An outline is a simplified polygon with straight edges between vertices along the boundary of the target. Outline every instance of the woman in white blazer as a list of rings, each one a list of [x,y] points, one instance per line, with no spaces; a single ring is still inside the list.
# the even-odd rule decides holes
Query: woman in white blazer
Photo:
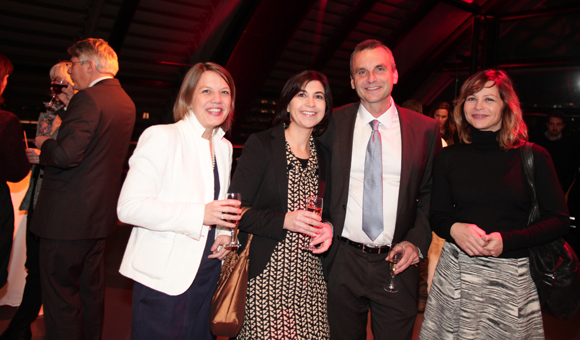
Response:
[[[214,339],[209,330],[209,305],[221,268],[221,261],[228,251],[221,246],[230,242],[230,230],[235,224],[222,220],[223,214],[240,214],[240,202],[236,200],[223,200],[229,186],[232,156],[232,144],[223,137],[231,125],[235,96],[235,87],[230,74],[222,67],[213,63],[199,63],[192,67],[185,77],[174,107],[175,124],[153,126],[144,131],[129,162],[130,168],[122,189],[117,208],[119,219],[123,222],[134,225],[119,272],[135,281],[133,293],[133,309],[131,339]],[[237,220],[240,216],[228,216],[228,220]]]

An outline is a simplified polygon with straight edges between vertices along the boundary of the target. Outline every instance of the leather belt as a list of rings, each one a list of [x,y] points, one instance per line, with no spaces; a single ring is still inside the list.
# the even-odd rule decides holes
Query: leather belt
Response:
[[[389,252],[391,247],[389,246],[377,246],[366,244],[359,243],[355,242],[343,237],[340,237],[340,240],[353,247],[360,250],[364,253],[377,254],[382,254],[387,253]]]

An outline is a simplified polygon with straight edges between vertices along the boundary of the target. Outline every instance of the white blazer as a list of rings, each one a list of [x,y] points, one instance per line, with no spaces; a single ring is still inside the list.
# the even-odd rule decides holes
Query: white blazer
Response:
[[[192,283],[199,267],[210,227],[203,224],[204,209],[206,204],[214,200],[214,180],[209,141],[201,137],[204,129],[191,111],[184,119],[174,124],[153,126],[144,131],[132,156],[129,161],[130,168],[120,195],[117,208],[118,217],[122,222],[134,225],[120,268],[120,273],[146,286],[169,295],[179,295],[186,291]],[[220,128],[213,137],[220,182],[219,198],[223,199],[229,187],[232,158],[232,144],[223,137],[224,131]],[[216,235],[229,235],[229,229],[218,227]]]

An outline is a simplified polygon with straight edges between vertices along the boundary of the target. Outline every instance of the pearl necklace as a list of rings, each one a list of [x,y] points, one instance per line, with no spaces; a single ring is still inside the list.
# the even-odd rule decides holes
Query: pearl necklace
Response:
[[[215,140],[214,142],[215,129],[212,133],[212,135],[210,138],[211,157],[212,159],[212,169],[215,169]]]

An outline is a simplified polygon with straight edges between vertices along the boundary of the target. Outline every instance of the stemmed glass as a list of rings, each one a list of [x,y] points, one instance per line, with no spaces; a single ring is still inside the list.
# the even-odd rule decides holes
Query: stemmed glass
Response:
[[[388,284],[384,286],[384,290],[390,293],[397,293],[398,291],[398,287],[396,287],[395,283],[395,279],[396,273],[395,275],[396,264],[401,260],[402,256],[402,250],[395,250],[394,247],[394,243],[391,247],[391,250],[389,256],[391,257],[391,261],[389,263],[390,279]]]
[[[59,80],[56,80],[51,82],[50,89],[51,89],[52,97],[50,101],[48,102],[44,102],[44,104],[47,109],[48,110],[52,111],[56,111],[65,105],[57,98],[57,94],[58,95],[62,93],[62,89],[68,86],[68,84],[62,79]]]
[[[229,244],[225,245],[226,248],[231,249],[238,249],[241,245],[238,240],[237,237],[238,226],[239,220],[228,220],[228,222],[233,223],[235,224],[235,228],[231,228],[231,240]],[[226,199],[233,199],[241,201],[241,194],[239,193],[227,193],[226,195]],[[226,214],[223,216],[227,216],[232,214]]]
[[[320,198],[315,196],[313,197],[312,197],[308,200],[307,211],[312,212],[319,216],[323,215],[322,214],[323,204],[323,198]],[[304,247],[304,250],[311,251],[313,251],[317,249],[317,247],[311,244],[315,236],[311,236],[311,239],[308,245]]]

